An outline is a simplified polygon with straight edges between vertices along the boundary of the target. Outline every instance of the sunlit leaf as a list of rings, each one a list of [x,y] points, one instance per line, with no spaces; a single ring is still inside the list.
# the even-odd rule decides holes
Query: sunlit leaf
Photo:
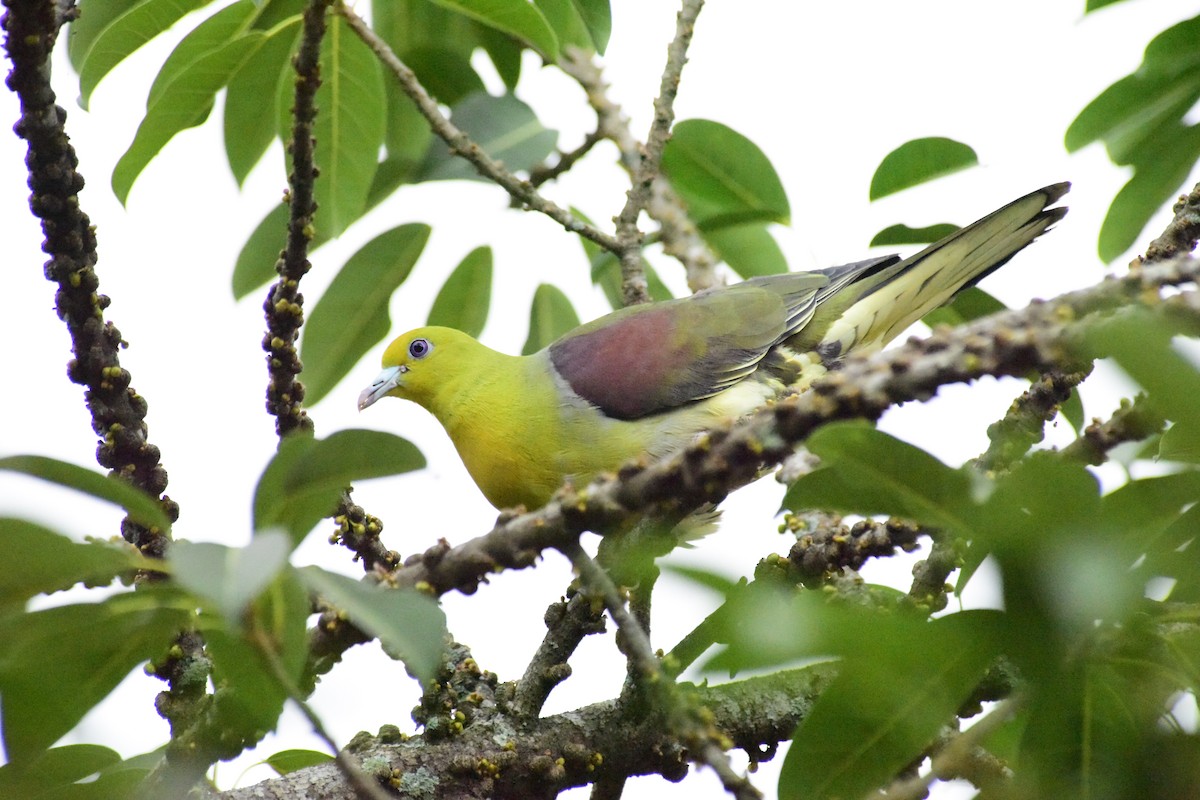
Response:
[[[447,279],[435,299],[427,321],[428,325],[455,328],[477,338],[486,324],[490,304],[492,279],[492,253],[490,247],[482,246],[473,250],[464,258]]]
[[[537,49],[552,62],[558,58],[559,45],[556,37],[543,15],[536,7],[525,0],[430,0],[438,5],[454,10],[489,26],[522,39]]]
[[[966,144],[944,137],[926,137],[906,142],[887,155],[876,169],[871,182],[869,196],[872,201],[896,192],[975,165],[979,161],[973,149]]]
[[[263,100],[278,97],[280,83],[287,80],[293,73],[289,57],[298,39],[300,18],[291,18],[268,30],[263,44],[241,66],[228,82],[224,108],[224,141],[226,156],[235,179],[241,185],[275,138],[274,122],[277,112],[273,103]],[[282,238],[281,227],[275,230]]]
[[[562,335],[580,324],[579,318],[569,300],[563,292],[555,286],[543,283],[538,286],[531,305],[529,334],[522,349],[522,355],[529,355],[545,347]]]
[[[301,348],[307,404],[314,405],[327,395],[367,352],[385,337],[392,327],[388,308],[392,295],[412,271],[431,233],[431,228],[426,224],[410,223],[392,229],[374,238],[350,257],[313,308],[303,329]]]

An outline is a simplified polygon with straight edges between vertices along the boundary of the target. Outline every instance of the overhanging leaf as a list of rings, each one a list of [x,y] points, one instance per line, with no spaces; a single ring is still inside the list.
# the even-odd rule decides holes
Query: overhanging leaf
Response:
[[[173,577],[182,587],[199,596],[208,599],[233,627],[238,624],[247,606],[274,578],[287,561],[292,542],[282,533],[268,531],[258,535],[243,547],[231,547],[211,542],[180,542],[173,546],[169,556]]]
[[[142,556],[132,547],[124,543],[78,543],[29,521],[0,517],[0,564],[17,565],[21,567],[0,570],[0,610],[20,604],[39,593],[50,593],[69,588],[78,583],[90,585],[105,585],[121,574],[154,566],[153,562]]]
[[[493,266],[491,247],[481,246],[473,250],[464,258],[447,279],[435,299],[428,318],[428,325],[456,328],[473,337],[478,337],[486,324],[490,303]]]
[[[151,529],[165,532],[170,530],[170,522],[157,500],[119,479],[108,477],[79,466],[47,457],[32,455],[18,455],[0,458],[0,471],[6,470],[24,474],[79,491],[123,507],[132,520]]]
[[[966,144],[944,137],[926,137],[906,142],[885,156],[873,175],[870,187],[869,196],[872,201],[896,192],[975,165],[979,161],[973,149]]]
[[[327,395],[369,350],[386,336],[391,327],[388,307],[393,293],[409,275],[428,240],[432,228],[425,224],[409,223],[392,229],[374,238],[351,256],[312,310],[303,333],[301,348],[307,403],[314,405]]]
[[[484,93],[474,93],[452,107],[451,122],[469,134],[474,142],[493,159],[502,162],[510,172],[527,170],[543,161],[553,149],[557,140],[557,132],[543,127],[530,107],[512,95],[493,97]],[[418,181],[460,179],[483,180],[474,167],[459,156],[453,156],[439,140],[432,144],[419,171]]]
[[[704,238],[722,260],[742,278],[784,273],[788,271],[787,261],[777,242],[764,223],[748,223],[741,225],[724,227],[704,232]]]
[[[224,107],[223,128],[225,152],[232,173],[240,187],[275,137],[274,121],[277,113],[273,103],[263,100],[278,97],[280,83],[293,74],[289,58],[299,36],[300,17],[293,17],[266,31],[263,43],[232,76],[228,83]],[[274,228],[277,238],[282,239],[283,228]]]
[[[870,242],[870,247],[885,246],[897,246],[917,244],[929,244],[939,240],[957,231],[959,227],[949,223],[941,223],[921,228],[914,228],[901,224],[892,225],[876,234]]]
[[[317,592],[342,611],[360,628],[379,638],[385,650],[394,658],[398,658],[424,683],[436,674],[444,647],[445,616],[433,599],[413,591],[389,589],[361,582],[314,567],[306,567],[299,570],[301,578],[310,590]]]
[[[525,0],[429,0],[438,5],[458,12],[489,26],[522,39],[536,48],[552,62],[558,59],[559,45],[556,37],[545,18],[537,8]]]
[[[988,293],[977,287],[968,287],[955,295],[951,302],[926,314],[923,321],[931,327],[941,324],[957,326],[1006,309],[1005,305]]]

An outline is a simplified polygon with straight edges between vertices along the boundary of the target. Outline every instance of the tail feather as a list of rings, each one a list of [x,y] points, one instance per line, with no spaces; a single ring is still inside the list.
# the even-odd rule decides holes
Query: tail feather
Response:
[[[1062,218],[1068,212],[1065,207],[1047,208],[1069,191],[1070,183],[1058,183],[1028,194],[933,244],[915,255],[893,264],[857,277],[829,306],[828,311],[836,315],[822,328],[818,350],[827,360],[839,357],[849,351],[880,348],[924,315],[948,301],[955,293],[976,283],[1001,266]]]

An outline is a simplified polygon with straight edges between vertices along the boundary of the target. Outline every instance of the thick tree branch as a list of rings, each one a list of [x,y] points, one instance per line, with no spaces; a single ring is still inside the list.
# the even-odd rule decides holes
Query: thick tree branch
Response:
[[[474,166],[481,175],[503,188],[523,207],[546,215],[570,232],[578,234],[613,252],[619,252],[618,242],[615,238],[584,222],[540,194],[530,181],[519,179],[484,152],[480,146],[446,117],[410,68],[405,65],[385,42],[345,3],[338,0],[335,7],[337,12],[344,17],[351,28],[374,53],[397,80],[401,88],[428,122],[433,132],[448,145],[452,154],[462,157]]]
[[[399,798],[437,797],[441,800],[551,797],[569,788],[619,776],[658,774],[677,781],[687,773],[687,761],[657,713],[634,718],[615,701],[605,701],[564,714],[536,720],[518,734],[509,720],[500,716],[474,726],[455,737],[433,743],[417,735],[400,744],[369,740],[355,748],[360,762],[390,784]],[[835,669],[828,663],[715,686],[679,686],[689,694],[689,701],[712,711],[712,724],[727,734],[732,747],[762,750],[786,739],[833,677]],[[291,800],[299,796],[311,800],[350,800],[354,795],[334,764],[303,770],[253,786],[223,792],[224,800]]]

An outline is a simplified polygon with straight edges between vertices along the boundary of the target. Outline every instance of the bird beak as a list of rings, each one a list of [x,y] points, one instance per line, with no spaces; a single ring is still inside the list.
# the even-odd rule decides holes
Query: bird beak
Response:
[[[369,386],[361,392],[358,401],[358,409],[361,411],[373,404],[401,384],[404,370],[399,366],[384,369]]]

